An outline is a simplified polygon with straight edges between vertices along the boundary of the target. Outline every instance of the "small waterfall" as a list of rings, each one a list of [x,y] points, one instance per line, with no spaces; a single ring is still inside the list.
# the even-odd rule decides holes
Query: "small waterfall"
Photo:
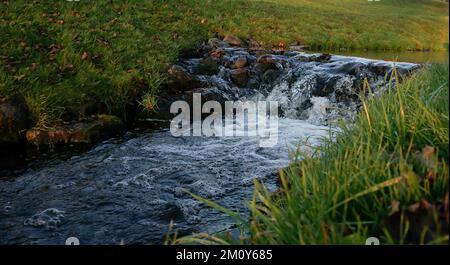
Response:
[[[229,100],[256,100],[278,101],[280,108],[280,115],[285,118],[305,120],[318,125],[329,125],[341,118],[351,120],[359,109],[360,105],[359,95],[362,91],[363,83],[366,79],[374,96],[388,88],[390,75],[395,67],[400,77],[406,76],[419,69],[420,65],[412,63],[399,63],[333,55],[313,54],[296,51],[291,51],[280,54],[271,54],[264,51],[241,48],[220,47],[225,54],[217,61],[219,65],[216,74],[201,72],[203,61],[197,58],[184,60],[178,63],[206,85],[199,92],[210,96],[205,98],[222,102]],[[243,68],[248,74],[246,85],[238,84],[233,80],[234,67],[230,67],[239,58],[245,58],[247,64]],[[395,85],[395,77],[390,84]]]

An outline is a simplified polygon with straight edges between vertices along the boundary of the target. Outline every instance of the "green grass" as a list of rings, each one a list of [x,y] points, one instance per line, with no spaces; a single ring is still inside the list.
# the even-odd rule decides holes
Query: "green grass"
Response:
[[[314,49],[323,49],[330,50],[344,48],[348,49],[399,50],[427,49],[442,50],[448,41],[448,4],[431,1],[412,1],[386,0],[377,3],[357,0],[346,0],[342,1],[330,0],[313,1],[301,0],[274,0],[270,1],[251,1],[245,5],[241,2],[237,1],[227,9],[231,12],[223,12],[218,16],[208,16],[213,28],[220,33],[231,33],[242,36],[250,36],[269,45],[280,43],[289,43],[295,41],[309,45]],[[226,10],[221,3],[223,1],[217,1],[216,8],[220,10]],[[234,13],[230,10],[240,10]]]
[[[311,153],[298,153],[290,166],[281,172],[282,184],[278,193],[270,193],[259,183],[255,181],[255,197],[249,205],[252,220],[247,221],[237,218],[243,232],[241,240],[232,239],[227,236],[198,235],[179,239],[174,242],[181,243],[196,242],[207,243],[286,244],[363,244],[369,236],[379,237],[384,244],[433,244],[448,243],[448,196],[445,222],[445,209],[444,200],[449,188],[449,89],[448,78],[449,70],[448,65],[432,65],[381,96],[363,100],[363,110],[354,124],[342,123],[333,140],[326,140]],[[413,210],[419,201],[424,205],[431,204],[437,208]],[[219,210],[224,210],[213,203],[197,198]]]
[[[61,119],[68,120],[98,113],[112,113],[126,120],[126,109],[138,101],[148,109],[153,110],[158,96],[158,89],[163,81],[165,65],[176,59],[180,50],[191,47],[212,36],[230,34],[255,39],[268,47],[297,42],[308,45],[314,49],[340,49],[403,50],[420,49],[445,50],[448,45],[448,4],[437,1],[418,1],[386,0],[371,3],[363,0],[321,1],[295,0],[264,1],[220,0],[139,1],[135,0],[121,1],[34,1],[17,0],[0,2],[0,95],[23,94],[37,126],[43,127],[50,126]]]

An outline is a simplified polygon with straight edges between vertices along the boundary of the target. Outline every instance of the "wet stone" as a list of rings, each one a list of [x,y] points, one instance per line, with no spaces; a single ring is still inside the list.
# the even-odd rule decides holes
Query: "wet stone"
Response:
[[[243,68],[238,68],[240,69],[235,69],[231,71],[231,78],[234,83],[238,86],[240,87],[244,87],[247,85],[249,77],[249,73],[247,69]]]
[[[235,36],[231,35],[226,35],[223,40],[225,42],[232,46],[236,46],[241,47],[245,45],[245,42],[239,38]]]
[[[196,72],[200,74],[213,75],[218,73],[219,71],[219,60],[211,56],[203,59],[201,61],[197,68],[197,70]]]
[[[234,58],[231,63],[231,68],[237,69],[239,68],[243,68],[247,66],[247,62],[248,62],[247,58],[244,56],[239,56],[235,58]]]
[[[27,129],[30,123],[29,113],[25,103],[23,99],[17,96],[12,97],[0,97],[0,146],[5,145],[17,144],[20,141],[24,131]]]

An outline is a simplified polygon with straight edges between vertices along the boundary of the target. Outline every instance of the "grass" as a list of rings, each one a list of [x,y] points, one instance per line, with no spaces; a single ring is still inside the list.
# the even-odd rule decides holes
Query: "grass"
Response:
[[[70,2],[66,1],[49,1],[1,0],[0,5],[0,96],[22,94],[38,127],[50,126],[61,120],[76,119],[90,114],[105,113],[115,114],[125,120],[127,110],[138,102],[147,109],[154,111],[160,85],[164,80],[164,67],[176,59],[180,50],[192,47],[203,40],[216,35],[232,34],[257,40],[267,47],[299,42],[316,49],[414,50],[418,49],[445,50],[448,45],[448,4],[438,1],[420,1],[384,0],[380,2],[353,0],[332,1],[284,0],[273,1],[211,0],[146,1],[128,0]]]
[[[271,0],[260,2],[252,1],[244,5],[236,0],[229,8],[228,12],[223,12],[218,16],[211,17],[210,24],[220,33],[229,33],[242,36],[250,36],[266,44],[288,43],[295,41],[309,45],[314,49],[334,50],[343,48],[348,49],[393,50],[405,50],[424,49],[443,50],[448,42],[448,29],[446,25],[448,20],[448,4],[431,1],[414,1],[388,0],[377,3],[371,3],[367,1],[351,0],[338,1],[332,0],[311,1],[299,0]],[[224,10],[220,2],[216,4],[218,10]],[[230,10],[240,10],[234,13]]]
[[[255,182],[255,197],[248,207],[251,211],[251,221],[240,217],[235,219],[240,223],[241,235],[239,239],[224,235],[215,236],[203,234],[177,239],[175,243],[190,243],[194,242],[226,244],[230,243],[261,244],[364,244],[366,239],[371,236],[379,237],[383,244],[448,244],[449,131],[449,90],[448,75],[448,64],[431,66],[379,97],[362,98],[363,110],[354,124],[342,123],[333,140],[325,140],[321,146],[315,147],[313,153],[298,153],[291,165],[280,173],[282,185],[279,192],[274,194],[267,191],[262,184]],[[224,210],[213,203],[196,197],[219,210]]]

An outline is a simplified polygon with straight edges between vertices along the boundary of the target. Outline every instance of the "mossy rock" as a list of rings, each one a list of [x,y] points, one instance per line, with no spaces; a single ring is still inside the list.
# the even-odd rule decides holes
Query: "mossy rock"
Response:
[[[0,97],[0,146],[3,145],[17,144],[22,138],[22,133],[28,128],[29,124],[29,116],[27,108],[25,103],[22,98],[17,96],[9,98],[4,98]]]
[[[63,125],[50,129],[43,129],[35,128],[27,131],[26,137],[29,142],[35,145],[46,145],[69,144],[71,143],[76,144],[91,144],[117,136],[125,132],[126,127],[120,118],[110,115],[99,115],[95,118],[79,121],[67,125]]]

